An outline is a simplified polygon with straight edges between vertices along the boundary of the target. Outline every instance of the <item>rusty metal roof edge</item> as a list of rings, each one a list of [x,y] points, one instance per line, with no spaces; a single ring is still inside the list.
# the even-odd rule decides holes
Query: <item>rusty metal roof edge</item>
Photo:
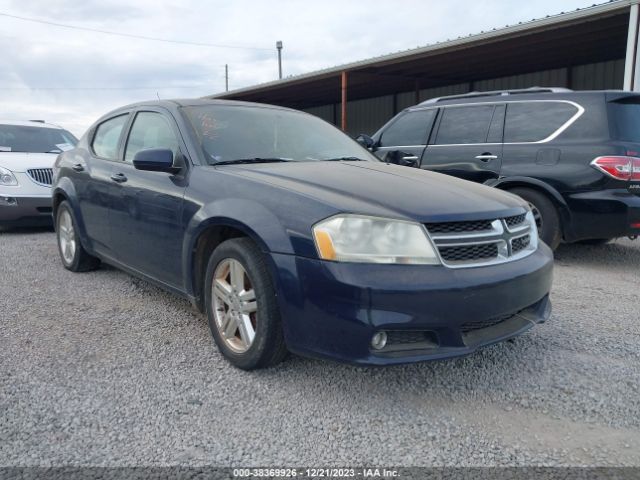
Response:
[[[297,75],[278,80],[267,82],[216,94],[208,95],[202,98],[224,98],[244,93],[257,92],[268,89],[297,83],[312,79],[319,79],[337,74],[343,71],[353,70],[379,63],[391,61],[453,47],[460,46],[541,27],[550,26],[561,23],[585,18],[627,8],[634,4],[639,4],[640,0],[610,0],[607,2],[577,9],[570,12],[564,12],[508,26],[501,28],[435,43],[424,46],[383,55]]]

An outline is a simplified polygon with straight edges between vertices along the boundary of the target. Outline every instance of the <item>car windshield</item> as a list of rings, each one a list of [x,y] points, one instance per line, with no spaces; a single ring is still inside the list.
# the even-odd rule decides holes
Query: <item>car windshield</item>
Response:
[[[69,149],[76,145],[77,139],[68,131],[61,129],[33,126],[14,125],[0,124],[0,152],[60,153],[65,150]]]
[[[209,164],[231,163],[341,160],[350,161],[364,160],[369,161],[378,161],[375,157],[353,140],[334,127],[318,118],[304,113],[274,108],[221,105],[186,106],[184,109],[194,129]]]

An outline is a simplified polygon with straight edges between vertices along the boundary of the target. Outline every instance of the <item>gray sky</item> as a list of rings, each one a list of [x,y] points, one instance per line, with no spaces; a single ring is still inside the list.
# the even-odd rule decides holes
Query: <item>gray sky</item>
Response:
[[[0,119],[42,119],[62,125],[79,136],[99,115],[127,103],[153,98],[195,97],[224,91],[224,63],[229,64],[231,89],[277,79],[276,39],[284,41],[283,60],[284,76],[293,75],[435,42],[591,5],[594,0],[540,0],[525,3],[512,0],[465,0],[451,1],[421,0],[314,1],[274,0],[268,1],[112,0],[0,0],[0,13],[102,30],[181,41],[253,48],[216,48],[121,37],[20,20],[0,15],[0,50],[2,54],[0,73]]]

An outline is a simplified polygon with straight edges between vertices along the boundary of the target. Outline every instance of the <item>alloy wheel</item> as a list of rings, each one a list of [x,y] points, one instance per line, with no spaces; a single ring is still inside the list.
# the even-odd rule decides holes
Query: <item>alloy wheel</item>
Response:
[[[65,263],[69,265],[73,263],[75,256],[77,246],[76,243],[75,232],[71,215],[68,210],[63,210],[60,215],[57,231],[58,231],[58,238],[60,250]]]
[[[255,337],[257,325],[257,303],[255,291],[250,278],[244,267],[239,261],[232,258],[228,258],[221,261],[215,269],[212,285],[212,299],[215,322],[220,335],[228,347],[236,353],[244,353],[252,346]]]

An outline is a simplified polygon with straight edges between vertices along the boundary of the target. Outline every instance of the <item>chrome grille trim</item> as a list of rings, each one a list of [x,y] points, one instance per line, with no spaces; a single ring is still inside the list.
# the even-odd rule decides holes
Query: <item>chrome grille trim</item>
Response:
[[[468,222],[459,222],[467,225],[455,228],[448,227],[455,222],[448,222],[444,224],[425,224],[430,237],[439,254],[441,262],[446,266],[452,268],[461,268],[493,265],[513,261],[527,256],[537,249],[537,232],[534,219],[530,211],[519,215],[492,220]],[[469,230],[469,225],[482,225],[480,230]],[[490,229],[485,229],[486,225],[490,225]],[[448,225],[444,229],[439,226]]]
[[[31,169],[27,170],[29,177],[36,183],[43,186],[48,186],[48,187],[52,185],[53,175],[53,168],[42,168],[40,169]]]

